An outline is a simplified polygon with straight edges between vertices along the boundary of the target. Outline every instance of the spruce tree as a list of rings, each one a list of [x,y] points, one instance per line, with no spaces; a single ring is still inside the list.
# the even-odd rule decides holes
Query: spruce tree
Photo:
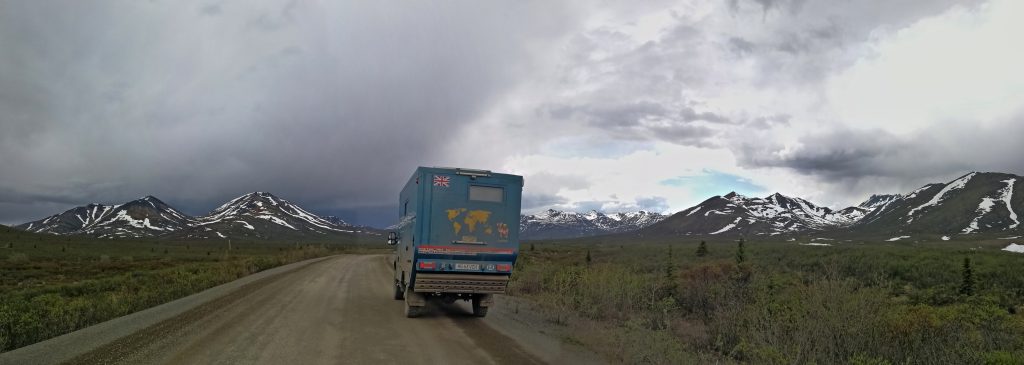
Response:
[[[667,280],[671,280],[674,276],[675,268],[673,257],[673,253],[672,246],[669,244],[667,258],[665,269],[665,276]]]
[[[744,241],[743,237],[738,240],[738,244],[735,258],[737,264],[741,264],[745,262]]]
[[[700,243],[696,252],[696,256],[701,257],[707,256],[708,252],[706,242],[702,240]]]
[[[587,266],[589,267],[591,263],[592,259],[590,250],[588,249],[586,253],[586,258],[585,258]]]
[[[673,259],[673,254],[672,245],[670,244],[668,248],[668,252],[664,275],[665,285],[667,291],[667,295],[674,298],[676,296],[677,288],[675,280],[675,263]]]
[[[971,266],[970,258],[965,257],[964,260],[962,270],[962,282],[959,291],[960,295],[972,296],[974,291],[974,285],[973,270]]]

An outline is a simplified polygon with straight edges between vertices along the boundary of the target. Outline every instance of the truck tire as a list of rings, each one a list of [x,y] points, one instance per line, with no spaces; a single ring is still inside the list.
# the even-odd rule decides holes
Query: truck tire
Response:
[[[398,300],[404,300],[404,289],[402,284],[396,280],[395,281],[394,285],[394,290],[393,299]]]
[[[407,301],[405,304],[405,314],[407,318],[416,318],[422,315],[424,311],[424,307],[420,306],[410,306]]]
[[[473,315],[476,317],[485,317],[488,311],[488,307],[481,306],[481,297],[475,296],[472,300],[472,305]]]
[[[404,293],[405,314],[407,318],[415,318],[423,315],[426,311],[426,299],[422,294],[412,291],[410,287],[406,287],[405,290],[408,291]],[[413,305],[410,304],[411,301]]]

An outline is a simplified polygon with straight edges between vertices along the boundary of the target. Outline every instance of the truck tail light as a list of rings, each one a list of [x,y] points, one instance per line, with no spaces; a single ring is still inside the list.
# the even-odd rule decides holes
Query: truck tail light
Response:
[[[512,266],[509,264],[500,264],[496,265],[496,270],[502,272],[507,272],[511,271]]]
[[[419,262],[418,263],[418,267],[419,269],[428,270],[433,270],[437,268],[436,262],[428,261],[421,261]]]

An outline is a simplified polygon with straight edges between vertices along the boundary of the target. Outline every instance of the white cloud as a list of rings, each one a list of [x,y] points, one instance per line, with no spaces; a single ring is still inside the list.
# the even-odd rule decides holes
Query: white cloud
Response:
[[[978,8],[956,7],[939,16],[923,19],[873,44],[874,55],[860,60],[856,65],[832,78],[828,84],[828,95],[838,117],[853,126],[882,128],[891,132],[906,133],[925,128],[942,128],[943,124],[969,122],[991,125],[1018,111],[1024,101],[1024,47],[1020,46],[1024,25],[1019,19],[1024,13],[1024,2],[1013,0],[996,0]]]
[[[584,204],[615,210],[645,205],[680,210],[708,197],[690,188],[661,184],[665,179],[699,175],[711,170],[742,177],[766,189],[834,205],[852,204],[871,192],[892,192],[972,166],[1021,173],[1021,147],[1012,141],[1016,113],[1024,108],[1024,47],[1018,47],[1024,3],[1014,0],[922,0],[884,3],[841,0],[747,0],[711,1],[443,3],[411,7],[376,3],[267,2],[245,6],[179,7],[156,3],[71,7],[25,1],[0,14],[0,40],[7,62],[0,65],[0,105],[7,115],[0,138],[0,166],[19,173],[0,180],[0,202],[16,200],[21,208],[0,207],[0,220],[21,219],[24,199],[61,195],[61,204],[100,199],[113,203],[123,195],[167,194],[199,207],[244,190],[261,189],[335,208],[392,204],[394,192],[415,165],[451,165],[508,170],[526,175],[532,208]],[[963,147],[997,140],[1010,141],[983,149]]]
[[[914,143],[913,134],[951,122],[999,124],[1020,107],[1024,47],[1012,47],[1014,36],[1024,31],[1014,20],[1023,5],[1001,0],[979,7],[975,1],[936,0],[894,5],[880,14],[876,4],[838,1],[788,2],[766,9],[757,4],[740,1],[734,10],[728,4],[686,1],[611,15],[599,11],[578,30],[525,87],[507,97],[515,103],[497,103],[486,121],[509,138],[505,141],[481,140],[480,145],[503,145],[502,153],[477,156],[483,162],[503,159],[507,168],[527,176],[527,190],[563,198],[550,206],[570,208],[580,202],[601,202],[606,209],[625,209],[642,197],[665,197],[671,210],[681,210],[708,197],[689,190],[657,183],[665,179],[712,170],[744,177],[770,191],[800,196],[834,207],[856,204],[871,193],[897,192],[957,173],[980,155],[931,154],[945,160],[928,164],[925,170],[899,166],[955,142],[936,135],[931,137],[936,146],[888,146],[894,162],[867,169],[843,158],[870,151],[870,128],[898,143]],[[588,180],[588,187],[531,186],[530,182],[558,184],[547,179],[531,180],[530,175],[568,173]],[[758,152],[781,162],[776,164],[740,166],[734,154],[743,154],[747,146],[763,146]],[[826,170],[805,169],[786,160],[793,157],[826,159],[802,161],[810,166],[826,164]],[[646,144],[626,153],[608,139]],[[615,153],[595,153],[593,146],[580,146],[580,139]],[[723,119],[711,122],[691,117],[703,113]],[[843,140],[844,131],[857,131],[859,139]],[[1014,172],[1017,166],[1004,164],[994,168]],[[883,155],[864,160],[878,164]],[[753,123],[758,120],[782,120],[776,123]],[[832,140],[845,143],[815,145]]]
[[[571,208],[571,202],[606,202],[602,209],[612,211],[635,209],[637,200],[653,197],[665,198],[671,212],[677,211],[706,198],[695,194],[689,189],[663,185],[661,181],[682,176],[701,175],[707,166],[719,166],[726,167],[724,172],[731,173],[740,172],[727,167],[735,165],[732,155],[727,150],[699,148],[662,143],[658,143],[653,150],[640,150],[627,155],[610,158],[588,157],[559,157],[548,155],[530,155],[514,157],[506,160],[504,167],[506,171],[523,175],[526,181],[525,194],[540,192],[553,193],[568,199],[570,203],[558,205],[562,208]],[[564,175],[583,180],[586,184],[564,185],[553,191],[543,184],[545,179],[532,179],[539,175]],[[536,207],[537,211],[548,207]]]

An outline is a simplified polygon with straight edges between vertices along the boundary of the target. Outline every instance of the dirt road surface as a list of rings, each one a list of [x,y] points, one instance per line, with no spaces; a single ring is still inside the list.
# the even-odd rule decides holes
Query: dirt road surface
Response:
[[[517,321],[507,308],[496,307],[487,319],[474,318],[464,301],[450,305],[431,303],[432,310],[424,317],[412,319],[403,316],[403,302],[391,299],[390,269],[381,255],[343,255],[302,265],[285,272],[257,280],[173,317],[74,357],[66,363],[82,364],[469,364],[595,363],[601,361],[592,354],[548,337],[529,325]]]

